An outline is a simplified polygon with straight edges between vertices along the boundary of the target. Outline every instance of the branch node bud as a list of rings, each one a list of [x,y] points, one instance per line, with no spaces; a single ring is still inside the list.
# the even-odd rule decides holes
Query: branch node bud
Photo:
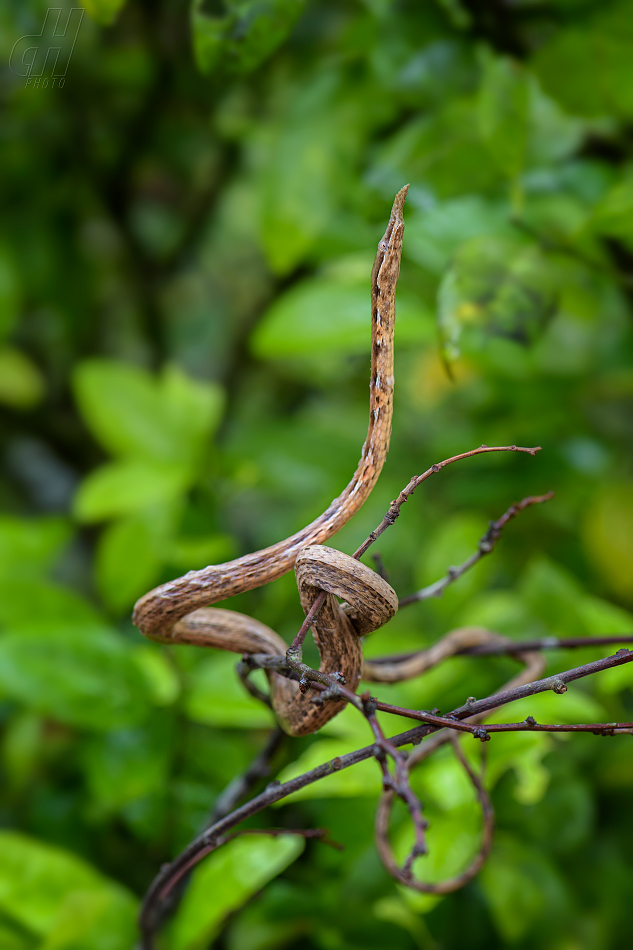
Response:
[[[490,741],[491,737],[485,728],[481,727],[476,727],[473,732],[473,737],[480,740],[482,742]]]

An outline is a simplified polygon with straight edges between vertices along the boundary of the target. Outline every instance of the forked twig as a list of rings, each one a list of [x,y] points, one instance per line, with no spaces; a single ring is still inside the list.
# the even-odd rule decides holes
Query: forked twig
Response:
[[[399,608],[424,600],[441,596],[449,585],[457,580],[484,557],[492,553],[501,536],[503,529],[508,522],[526,508],[535,504],[544,503],[554,497],[555,492],[551,491],[543,495],[527,497],[512,505],[498,520],[490,522],[488,530],[480,540],[476,552],[460,565],[456,567],[450,567],[444,577],[430,585],[399,600]]]
[[[453,732],[451,739],[456,756],[474,787],[482,810],[483,819],[482,840],[479,850],[467,868],[459,874],[438,883],[423,882],[413,876],[413,866],[418,854],[414,845],[401,868],[396,860],[389,842],[389,821],[394,799],[393,791],[385,791],[380,798],[376,819],[376,845],[384,865],[393,877],[406,886],[424,893],[443,895],[450,893],[464,886],[479,872],[491,849],[494,831],[494,810],[488,793],[481,777],[474,772],[463,753],[457,737]]]
[[[374,542],[382,535],[387,528],[393,525],[399,516],[402,506],[423,482],[449,465],[455,462],[478,455],[495,452],[516,452],[525,453],[533,456],[541,450],[541,446],[533,447],[520,447],[515,445],[490,447],[483,445],[475,449],[454,456],[433,465],[419,476],[414,476],[407,485],[391,503],[382,521],[357,550],[351,555],[355,559],[360,559]],[[325,600],[326,592],[321,592],[315,600],[312,606],[288,650],[289,657],[300,660],[303,641],[308,631],[313,624]],[[508,518],[514,516],[507,513]]]
[[[286,783],[272,783],[264,792],[240,807],[234,807],[250,785],[264,774],[280,736],[273,732],[268,744],[245,776],[228,786],[215,807],[217,820],[192,842],[186,850],[160,872],[146,896],[140,918],[144,950],[151,950],[161,905],[176,886],[203,857],[235,836],[227,833],[240,822],[307,785],[368,758],[376,758],[382,772],[383,790],[377,817],[377,846],[386,867],[400,883],[426,892],[444,894],[461,887],[477,873],[490,850],[494,821],[491,803],[481,779],[474,773],[459,746],[457,731],[466,732],[485,743],[494,733],[516,731],[589,732],[604,735],[633,733],[633,723],[554,725],[539,724],[530,716],[523,723],[479,724],[491,709],[548,690],[563,694],[571,681],[633,661],[633,651],[622,649],[614,655],[549,677],[521,683],[480,701],[470,698],[467,703],[443,717],[436,709],[430,712],[405,709],[375,700],[368,692],[360,696],[348,688],[340,674],[320,672],[301,662],[302,641],[316,618],[327,595],[322,591],[315,599],[295,640],[285,655],[245,654],[239,668],[241,677],[252,694],[266,702],[268,698],[248,681],[249,673],[257,668],[272,671],[299,682],[302,691],[313,690],[315,703],[345,700],[365,717],[373,733],[373,744],[335,759]],[[456,754],[477,792],[483,815],[483,835],[481,849],[466,870],[447,881],[430,885],[413,877],[414,860],[426,853],[425,830],[427,826],[420,803],[409,783],[409,771],[445,742],[452,740]],[[562,641],[552,638],[516,644],[483,630],[480,636],[451,644],[452,652],[507,653],[524,660],[537,677],[542,667],[537,650],[553,646],[622,642],[622,637]],[[541,496],[531,496],[510,507],[489,529],[480,542],[477,552],[458,568],[452,568],[442,580],[400,603],[408,603],[440,594],[445,587],[493,549],[508,521],[530,505],[548,500],[553,493]],[[538,448],[484,446],[440,462],[412,480],[391,504],[382,521],[353,555],[357,560],[398,517],[402,506],[421,483],[450,463],[484,452],[519,451],[534,455]],[[389,816],[395,796],[404,800],[414,826],[414,844],[402,868],[396,863],[388,841]],[[377,718],[379,710],[419,721],[419,726],[387,739]],[[388,662],[401,663],[416,654],[371,661],[377,667]],[[308,837],[325,836],[322,831],[310,831],[298,832]],[[408,754],[399,750],[408,743],[419,746]],[[273,829],[263,833],[283,833]],[[393,761],[393,773],[387,761]]]
[[[152,950],[156,909],[178,879],[191,868],[234,827],[267,807],[329,775],[375,756],[375,743],[372,744],[331,760],[285,783],[272,783],[265,791],[220,820],[201,834],[171,863],[163,867],[148,891],[144,901],[140,917],[144,950]],[[620,649],[616,654],[497,694],[459,707],[444,717],[457,723],[511,702],[549,690],[563,694],[571,682],[633,661],[633,650]],[[409,744],[416,745],[442,727],[427,722],[386,740],[396,749]],[[417,754],[428,749],[432,751],[431,742],[426,741],[420,749],[414,749],[406,761],[409,768],[426,756]],[[614,734],[614,724],[604,724],[604,735]],[[617,724],[627,730],[633,729],[633,723]],[[280,670],[286,657],[278,657]]]

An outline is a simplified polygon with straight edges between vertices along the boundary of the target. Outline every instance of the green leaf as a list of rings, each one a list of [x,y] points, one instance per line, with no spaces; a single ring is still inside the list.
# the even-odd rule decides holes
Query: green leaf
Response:
[[[553,737],[543,733],[512,733],[503,735],[503,742],[495,743],[490,751],[487,769],[488,780],[493,787],[509,769],[513,769],[516,781],[513,792],[514,798],[524,805],[534,805],[542,802],[550,782],[550,772],[544,761],[546,757],[555,747]],[[562,697],[550,692],[542,693],[492,712],[486,719],[490,723],[521,722],[531,715],[540,723],[600,722],[606,719],[606,710],[580,687],[572,685]]]
[[[224,395],[222,389],[215,383],[196,381],[187,376],[176,365],[168,365],[163,372],[160,386],[167,422],[178,453],[187,453],[188,449],[196,456],[201,444],[214,432],[220,421],[224,403]]]
[[[53,623],[60,622],[95,624],[99,619],[97,611],[82,597],[69,589],[37,579],[14,578],[7,580],[0,580],[0,625],[14,628],[24,625],[32,625],[34,621]]]
[[[563,171],[564,167],[559,164],[578,150],[588,132],[588,123],[576,116],[567,114],[556,100],[545,94],[535,78],[531,77],[529,84],[529,124],[527,148],[527,158],[528,164],[538,167],[558,165]]]
[[[629,173],[611,187],[594,209],[590,225],[597,233],[621,239],[625,241],[627,245],[633,247],[633,174]]]
[[[197,65],[202,72],[210,73],[220,64],[234,72],[249,73],[255,69],[271,55],[286,38],[304,7],[306,0],[227,0],[228,11],[224,17],[212,17],[202,11],[204,0],[194,0],[192,11],[192,26],[194,51]]]
[[[190,380],[176,367],[167,367],[158,379],[138,366],[107,360],[89,360],[79,364],[75,374],[75,391],[80,410],[91,430],[104,447],[115,455],[133,456],[139,459],[186,464],[196,458],[202,444],[219,421],[222,407],[222,393],[217,385]]]
[[[166,787],[172,750],[170,739],[169,723],[162,717],[155,716],[144,726],[130,729],[111,731],[91,737],[84,751],[83,763],[91,796],[99,808],[108,812],[118,811],[127,805]]]
[[[60,517],[35,518],[27,519],[5,515],[0,517],[0,576],[9,578],[38,576],[49,569],[57,557],[61,548],[68,542],[70,531],[68,522]]]
[[[32,937],[25,934],[22,928],[10,926],[3,919],[0,923],[0,947],[4,950],[33,950],[34,946],[34,942]]]
[[[481,810],[471,794],[471,801],[455,807],[447,811],[425,803],[425,816],[429,821],[429,828],[427,838],[429,845],[428,853],[414,864],[414,876],[426,881],[439,882],[458,874],[472,862],[481,846]],[[413,844],[413,830],[409,820],[399,827],[393,836],[394,852],[402,864]]]
[[[529,564],[521,580],[521,598],[533,615],[542,625],[543,629],[555,636],[580,636],[594,632],[587,628],[581,608],[582,600],[582,592],[580,586],[573,576],[558,564],[544,557],[538,557]]]
[[[272,714],[268,708],[249,695],[239,681],[235,669],[238,658],[235,654],[215,650],[211,656],[205,657],[196,667],[191,675],[185,701],[187,715],[195,721],[211,725],[233,728],[263,728],[271,725]]]
[[[68,725],[100,731],[136,723],[148,714],[148,689],[126,643],[122,637],[107,628],[82,625],[43,623],[7,632],[0,639],[0,689],[6,695],[22,703],[28,708]]]
[[[90,523],[122,515],[126,515],[145,510],[157,505],[173,502],[190,485],[192,474],[188,466],[175,462],[171,464],[132,459],[109,463],[91,472],[81,485],[75,498],[74,507],[76,517],[81,521]]]
[[[528,137],[529,76],[519,63],[507,57],[495,57],[490,54],[484,57],[483,74],[478,103],[478,115],[482,137],[488,148],[493,159],[503,173],[513,180],[523,170]]]
[[[0,908],[7,916],[34,934],[46,938],[40,947],[52,950],[128,950],[134,940],[136,901],[127,890],[104,877],[88,864],[71,853],[11,831],[0,831]]]
[[[478,104],[474,97],[453,97],[444,101],[439,108],[421,117],[417,116],[390,136],[379,150],[370,174],[371,180],[392,193],[404,182],[411,182],[410,195],[412,199],[418,193],[427,204],[429,200],[441,200],[490,190],[498,185],[499,168],[482,136],[478,118]]]
[[[261,358],[276,359],[319,353],[366,353],[371,336],[370,302],[367,277],[371,269],[371,262],[363,257],[361,268],[364,280],[362,284],[354,280],[345,280],[343,275],[327,275],[306,280],[279,297],[266,312],[260,321],[251,339],[251,346],[254,353]],[[420,301],[405,293],[399,293],[397,299],[396,333],[398,345],[426,341],[431,323],[430,315]],[[358,265],[354,262],[354,274]]]
[[[31,713],[18,711],[10,719],[4,729],[1,749],[3,766],[6,772],[10,787],[21,789],[31,780],[38,769],[43,750],[44,738],[43,722],[40,717]]]
[[[133,653],[133,658],[144,678],[154,704],[158,706],[167,706],[173,704],[180,694],[180,682],[173,665],[158,645],[154,644],[136,647]]]
[[[234,18],[229,15],[213,18],[201,12],[202,0],[195,0],[192,9],[192,28],[193,44],[196,63],[201,72],[209,74],[221,61],[225,50],[228,45],[228,37]]]
[[[99,590],[106,604],[115,611],[120,612],[132,606],[138,597],[155,583],[161,562],[159,545],[162,539],[149,518],[145,517],[129,517],[115,522],[105,528],[99,539],[96,563],[96,574]]]
[[[437,0],[438,4],[442,7],[450,19],[450,22],[458,29],[466,29],[472,24],[472,16],[462,3],[461,0]]]
[[[583,537],[586,554],[604,580],[610,590],[629,603],[633,602],[633,485],[629,483],[617,483],[604,486],[587,511],[583,527]]]
[[[522,343],[531,341],[553,313],[556,297],[551,268],[537,247],[495,237],[482,237],[466,241],[457,251],[453,265],[445,274],[438,292],[438,323],[443,352],[448,361],[456,359],[465,344],[466,350],[477,351],[486,347],[492,337],[502,337]]]
[[[40,946],[40,950],[85,950],[87,946],[92,950],[129,950],[134,944],[137,934],[137,902],[133,896],[121,888],[113,888],[90,892],[77,892],[68,895],[61,906],[53,928]]]
[[[406,223],[406,241],[403,248],[404,255],[435,274],[442,274],[449,265],[453,255],[461,244],[468,239],[498,233],[511,233],[507,218],[507,210],[503,204],[490,202],[479,195],[468,195],[439,203],[423,213],[415,211],[408,215]]]
[[[210,564],[216,564],[228,560],[235,555],[235,541],[230,535],[212,535],[208,536],[182,535],[172,541],[166,553],[165,559],[171,565],[180,570],[189,570],[201,568]]]
[[[513,591],[496,590],[481,593],[464,606],[457,619],[457,626],[483,626],[496,631],[503,635],[519,637],[524,636],[534,621],[526,607]]]
[[[285,835],[274,837],[263,835],[249,835],[234,839],[209,856],[199,868],[194,871],[192,882],[178,911],[171,929],[169,950],[203,950],[218,931],[222,922],[227,915],[238,908],[293,862],[303,852],[304,842],[299,836]]]
[[[345,770],[336,771],[315,783],[308,785],[284,799],[284,803],[306,799],[343,798],[365,796],[375,796],[379,794],[382,782],[379,770],[373,760],[365,760]],[[364,742],[358,738],[353,740],[319,739],[281,772],[278,778],[281,782],[288,781],[327,762],[357,749]]]
[[[567,896],[557,872],[543,854],[522,844],[508,835],[499,836],[492,853],[482,871],[479,880],[497,928],[504,940],[515,942],[542,922],[547,910],[553,909],[557,916],[565,912]]]
[[[495,744],[490,760],[490,767],[486,778],[492,787],[511,768],[514,772],[515,783],[513,791],[513,797],[523,805],[534,805],[542,801],[547,791],[550,780],[550,773],[543,761],[554,748],[552,737],[542,733],[516,734],[504,735],[504,742]],[[505,708],[504,713],[486,719],[490,722],[522,721],[527,715],[534,715],[537,721],[558,722],[562,718],[557,710],[551,719],[538,704],[525,703],[519,708],[515,708],[515,704]],[[530,711],[521,716],[522,711],[529,706]]]
[[[533,61],[532,65],[544,87],[564,108],[577,115],[586,116],[616,116],[626,118],[633,116],[633,82],[630,69],[630,53],[633,36],[629,4],[624,0],[607,5],[597,5],[587,20],[568,25],[554,34],[551,40],[543,44]]]
[[[600,635],[619,634],[625,631],[633,631],[633,614],[614,604],[599,598],[585,595],[581,599],[579,606],[586,627],[592,635],[597,635],[597,631],[600,631]]]
[[[263,128],[258,138],[260,217],[263,246],[270,266],[278,274],[287,274],[306,256],[334,218],[338,203],[343,204],[356,179],[354,167],[373,119],[372,113],[367,110],[365,100],[345,88],[339,70],[321,71],[288,99],[284,115],[273,125]],[[408,179],[402,178],[398,187]]]
[[[39,371],[33,362],[19,350],[5,346],[0,351],[0,402],[4,403],[18,409],[30,409],[40,401],[44,393],[44,381]]]
[[[486,522],[480,517],[465,512],[446,519],[433,535],[419,559],[419,566],[416,576],[416,585],[422,587],[435,582],[446,573],[447,565],[455,565],[461,563],[471,556],[486,528]],[[485,579],[492,567],[490,563],[483,563],[465,575],[443,595],[443,604],[451,604],[449,609],[472,596],[473,592],[485,584]]]
[[[114,454],[132,455],[161,460],[173,458],[174,445],[165,420],[166,411],[155,379],[146,371],[137,366],[106,360],[91,360],[80,363],[75,372],[75,391],[80,410],[91,430],[104,447]]]
[[[81,0],[82,4],[90,15],[99,23],[107,26],[114,22],[117,15],[124,5],[127,0]]]

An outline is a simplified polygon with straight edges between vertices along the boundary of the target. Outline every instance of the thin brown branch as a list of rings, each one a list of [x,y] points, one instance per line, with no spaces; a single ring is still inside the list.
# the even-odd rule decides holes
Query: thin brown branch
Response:
[[[231,812],[259,781],[268,777],[271,770],[271,761],[280,748],[285,738],[285,734],[279,726],[275,726],[271,731],[264,747],[258,754],[244,773],[234,778],[221,793],[215,803],[206,827],[210,826]]]
[[[263,656],[263,662],[265,666],[299,681],[300,686],[305,692],[309,688],[317,689],[318,694],[311,702],[320,704],[332,699],[344,699],[358,709],[367,720],[374,735],[375,743],[373,753],[381,769],[384,787],[391,789],[403,800],[410,812],[415,830],[416,838],[416,853],[422,854],[426,853],[424,834],[426,823],[423,817],[421,804],[409,785],[404,754],[400,753],[386,738],[375,715],[377,704],[367,693],[360,697],[346,687],[340,675],[324,673],[313,669],[297,660],[283,658],[280,666],[275,662],[282,658]],[[262,660],[262,655],[245,657],[242,665],[246,668],[252,663],[251,670],[255,665],[255,661]],[[389,771],[387,755],[394,761],[394,775]]]
[[[507,646],[491,643],[473,647],[463,651],[464,654],[475,655],[493,655],[499,653],[511,653],[536,650],[555,649],[571,649],[587,647],[606,646],[628,643],[633,643],[633,634],[615,634],[604,636],[568,638],[547,637],[528,641],[519,641]]]
[[[393,792],[389,791],[384,792],[379,802],[376,820],[376,845],[382,861],[389,872],[395,879],[406,886],[421,892],[442,895],[450,893],[464,886],[479,872],[491,849],[494,830],[494,810],[488,793],[481,779],[472,769],[461,749],[458,738],[453,734],[451,738],[455,753],[475,789],[482,811],[483,818],[482,841],[479,850],[467,868],[461,873],[441,882],[430,883],[414,878],[412,870],[418,854],[414,845],[402,868],[398,865],[389,843],[389,821],[394,798]]]
[[[272,783],[265,791],[223,818],[196,838],[174,861],[162,868],[149,889],[143,903],[140,919],[144,950],[151,950],[153,944],[154,922],[160,902],[183,872],[191,867],[224,835],[238,824],[269,806],[329,775],[375,756],[375,743],[327,762],[285,783]],[[613,656],[604,658],[513,689],[507,690],[481,700],[468,703],[452,711],[447,717],[460,721],[517,700],[549,690],[559,693],[565,692],[568,683],[633,661],[633,651],[622,649]],[[440,727],[426,723],[392,737],[388,741],[396,748],[411,744],[416,745]],[[280,673],[286,657],[277,657]],[[276,659],[263,655],[257,655],[263,660]],[[414,756],[409,758],[409,767]]]
[[[368,537],[352,556],[358,560],[386,529],[394,524],[399,515],[402,506],[419,486],[433,474],[437,473],[450,464],[477,455],[494,452],[517,452],[526,453],[533,456],[541,449],[540,445],[536,447],[503,446],[491,447],[483,445],[475,449],[451,457],[433,465],[422,474],[414,477],[391,504],[381,523]],[[302,645],[308,631],[313,624],[325,600],[326,592],[321,592],[315,600],[287,652],[289,658],[301,660],[302,654]],[[508,518],[514,516],[507,513]]]
[[[501,536],[503,529],[508,522],[528,507],[548,501],[554,496],[554,492],[550,491],[544,495],[527,497],[512,505],[498,520],[490,522],[487,532],[483,535],[478,544],[477,551],[459,566],[449,568],[445,576],[432,584],[404,598],[399,601],[399,608],[427,599],[440,597],[448,586],[457,580],[484,557],[488,555],[493,551]]]
[[[392,501],[383,519],[376,529],[370,533],[368,537],[352,556],[359,559],[386,529],[394,524],[400,513],[402,506],[422,483],[432,475],[438,473],[444,468],[453,463],[477,455],[494,452],[519,452],[534,455],[541,450],[540,446],[535,447],[503,446],[490,447],[485,444],[475,449],[451,457],[433,465],[422,474],[412,478],[408,484],[400,493],[396,499]]]
[[[326,598],[326,591],[321,591],[313,603],[293,641],[287,652],[289,659],[301,659],[302,653],[302,646],[308,631],[315,621]]]
[[[429,712],[412,710],[376,701],[377,710],[446,728],[471,734],[476,738],[485,741],[490,738],[490,733],[529,731],[556,732],[587,732],[599,735],[625,734],[633,731],[633,723],[553,724],[540,724],[531,716],[522,722],[499,724],[487,724],[483,727],[466,722],[456,720],[448,716],[435,715]]]
[[[458,648],[450,655],[455,656],[474,656],[515,655],[520,653],[553,649],[570,649],[633,643],[633,634],[615,634],[606,636],[567,638],[560,638],[552,636],[530,640],[512,641],[500,637],[496,640],[476,645]],[[370,662],[372,666],[389,665],[407,662],[428,652],[428,648],[421,650],[372,658]]]
[[[385,737],[376,715],[377,703],[367,693],[362,696],[365,714],[374,734],[375,742],[374,756],[380,765],[383,773],[383,791],[397,795],[405,804],[411,817],[414,830],[414,843],[411,853],[411,860],[427,853],[425,834],[428,824],[424,818],[421,803],[411,788],[409,781],[409,774],[406,762],[406,753],[400,753],[396,747]],[[388,754],[394,762],[395,772],[393,777],[389,771],[386,760]]]

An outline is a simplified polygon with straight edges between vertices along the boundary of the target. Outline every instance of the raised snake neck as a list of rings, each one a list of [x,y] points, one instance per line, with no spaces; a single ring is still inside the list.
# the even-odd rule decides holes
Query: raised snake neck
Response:
[[[292,536],[269,547],[228,562],[189,572],[182,577],[159,586],[139,599],[134,608],[133,621],[145,636],[156,641],[171,642],[180,640],[175,627],[182,618],[198,608],[209,605],[273,581],[292,569],[302,548],[324,542],[346,524],[360,508],[371,492],[383,467],[390,441],[393,406],[395,295],[400,266],[404,224],[402,211],[408,188],[407,184],[396,195],[386,231],[379,244],[371,276],[372,335],[371,346],[370,412],[367,436],[356,471],[345,489],[316,520]]]
[[[268,548],[227,563],[191,572],[146,594],[135,606],[134,621],[145,635],[157,641],[204,646],[241,653],[285,655],[287,644],[276,632],[255,619],[231,610],[201,607],[275,580],[294,566],[303,610],[307,613],[319,590],[328,594],[312,629],[321,657],[321,672],[342,674],[349,688],[355,691],[361,678],[376,682],[396,682],[416,676],[467,647],[502,638],[478,627],[453,631],[432,647],[401,662],[363,663],[360,637],[382,626],[397,612],[398,596],[383,579],[361,562],[322,544],[355,514],[369,495],[382,469],[389,446],[392,418],[395,300],[404,226],[402,211],[408,185],[397,194],[385,234],[380,242],[371,275],[372,337],[369,428],[359,464],[350,483],[321,516],[297,534]],[[285,732],[299,737],[316,731],[343,708],[345,701],[314,705],[302,693],[297,682],[267,670],[272,706]],[[540,654],[522,654],[526,667],[506,688],[527,682],[541,675],[544,661]],[[432,740],[424,745],[427,752],[436,746]],[[441,732],[434,740],[446,741]]]

